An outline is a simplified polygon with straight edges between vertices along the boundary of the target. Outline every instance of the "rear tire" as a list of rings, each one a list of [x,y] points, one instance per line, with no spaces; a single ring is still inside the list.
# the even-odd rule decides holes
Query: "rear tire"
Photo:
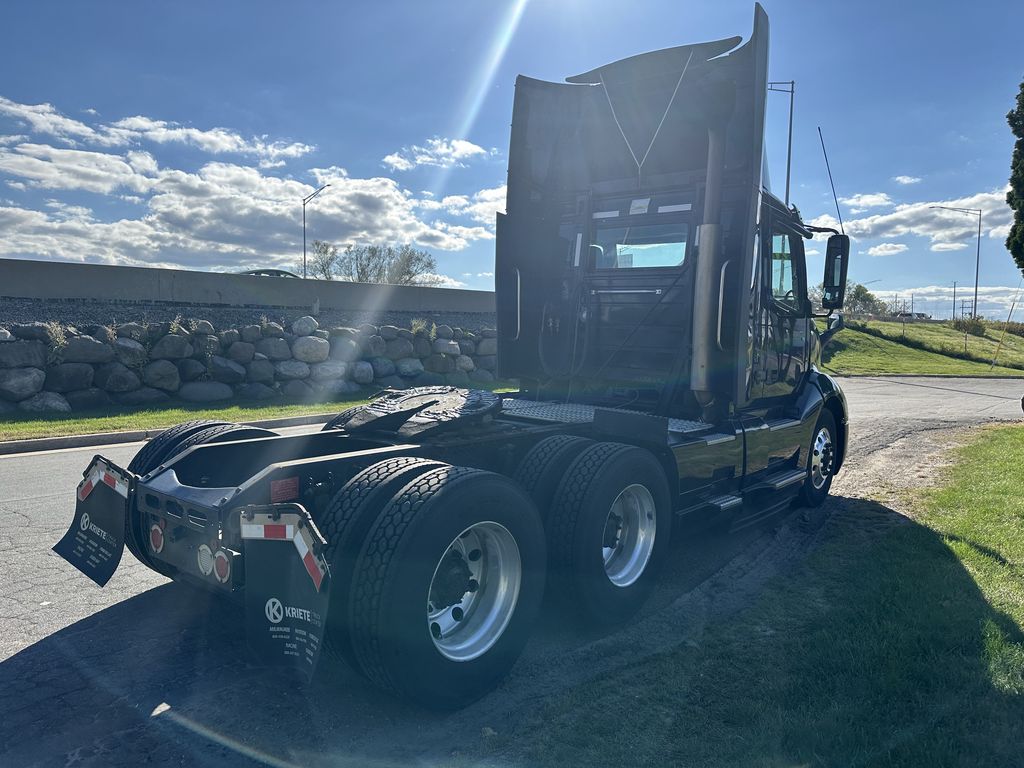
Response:
[[[543,518],[547,518],[556,491],[568,467],[585,449],[594,444],[594,440],[570,435],[556,435],[539,441],[524,457],[515,473],[514,478],[532,498]]]
[[[546,554],[543,527],[532,500],[511,479],[481,470],[462,467],[447,467],[427,472],[400,491],[384,509],[364,542],[353,581],[349,611],[354,651],[364,674],[376,685],[428,708],[457,709],[481,697],[504,677],[520,655],[540,607],[544,588]]]
[[[441,462],[411,457],[395,457],[374,464],[359,472],[337,492],[323,513],[317,516],[316,522],[327,542],[324,554],[331,570],[333,604],[328,614],[328,623],[325,649],[333,656],[341,658],[353,668],[358,668],[353,653],[347,614],[349,592],[357,558],[366,535],[384,507],[399,490],[425,472],[447,466]]]
[[[552,581],[550,592],[556,601],[571,607],[589,623],[607,626],[623,623],[641,608],[654,586],[658,572],[667,555],[671,531],[672,511],[669,487],[664,470],[651,453],[635,446],[613,443],[598,443],[585,450],[569,467],[558,489],[547,525]]]

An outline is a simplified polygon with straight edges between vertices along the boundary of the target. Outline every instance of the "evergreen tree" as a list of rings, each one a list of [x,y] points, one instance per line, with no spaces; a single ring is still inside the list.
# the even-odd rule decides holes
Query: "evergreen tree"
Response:
[[[1006,241],[1006,246],[1020,269],[1024,272],[1024,82],[1022,82],[1016,101],[1016,107],[1008,113],[1007,120],[1016,139],[1011,161],[1010,188],[1007,194],[1007,203],[1014,211],[1014,220]]]

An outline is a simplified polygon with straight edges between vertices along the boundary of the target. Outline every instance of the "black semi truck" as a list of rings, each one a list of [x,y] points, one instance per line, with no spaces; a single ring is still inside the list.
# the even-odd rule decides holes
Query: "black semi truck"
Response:
[[[807,291],[804,242],[815,230],[766,189],[762,169],[768,50],[768,17],[757,5],[752,36],[659,50],[609,64],[558,84],[518,77],[510,140],[507,210],[497,221],[496,288],[500,377],[521,381],[519,392],[504,394],[437,386],[390,392],[339,414],[318,433],[285,437],[249,426],[204,421],[176,425],[146,444],[125,469],[98,455],[83,474],[73,526],[54,549],[101,586],[112,576],[124,548],[160,574],[243,602],[247,643],[259,661],[329,676],[335,659],[343,660],[381,687],[428,707],[462,707],[495,686],[517,660],[545,595],[586,621],[609,626],[627,621],[642,605],[670,551],[670,536],[712,526],[741,529],[793,505],[821,506],[846,455],[848,411],[840,386],[819,370],[821,347],[842,325],[838,314],[819,335]],[[835,233],[828,239],[823,302],[828,317],[842,306],[850,241]]]

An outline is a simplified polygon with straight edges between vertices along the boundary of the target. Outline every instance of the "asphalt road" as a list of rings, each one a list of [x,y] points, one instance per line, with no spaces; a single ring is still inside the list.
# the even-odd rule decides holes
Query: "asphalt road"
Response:
[[[375,692],[351,672],[341,668],[305,687],[284,674],[262,670],[246,664],[241,612],[235,607],[170,582],[144,568],[126,551],[119,570],[104,590],[97,588],[50,551],[72,518],[75,487],[92,455],[98,451],[125,466],[141,444],[0,457],[0,765],[162,765],[311,764],[392,765],[444,763],[461,754],[477,754],[492,732],[511,731],[552,692],[698,636],[705,625],[744,607],[768,579],[805,555],[814,540],[783,524],[734,536],[713,535],[675,545],[676,556],[651,602],[631,626],[602,637],[571,626],[549,609],[510,678],[495,692],[465,711],[445,716],[408,709]],[[893,442],[919,432],[996,421],[1020,420],[1024,382],[1007,380],[857,378],[843,380],[852,416],[850,455],[844,476],[858,478],[856,469]],[[839,493],[854,494],[847,479]]]

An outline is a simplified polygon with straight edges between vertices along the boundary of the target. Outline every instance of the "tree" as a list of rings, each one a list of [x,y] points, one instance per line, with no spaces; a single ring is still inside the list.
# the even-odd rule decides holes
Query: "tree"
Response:
[[[843,309],[851,315],[869,314],[874,315],[885,315],[889,314],[888,306],[863,285],[855,282],[848,282]],[[815,308],[821,308],[822,284],[808,288],[809,297]]]
[[[1018,266],[1024,273],[1024,82],[1022,82],[1016,101],[1016,107],[1007,114],[1007,120],[1016,139],[1011,161],[1010,186],[1006,199],[1008,204],[1014,211],[1014,219],[1006,240],[1006,246]]]
[[[340,258],[337,246],[315,239],[312,244],[312,253],[308,265],[308,270],[312,277],[318,279],[331,280],[335,278]]]
[[[436,261],[432,255],[426,251],[413,248],[409,243],[397,246],[385,245],[349,245],[339,259],[336,273],[344,279],[366,283],[381,283],[401,285],[436,285],[443,279],[436,274]]]

